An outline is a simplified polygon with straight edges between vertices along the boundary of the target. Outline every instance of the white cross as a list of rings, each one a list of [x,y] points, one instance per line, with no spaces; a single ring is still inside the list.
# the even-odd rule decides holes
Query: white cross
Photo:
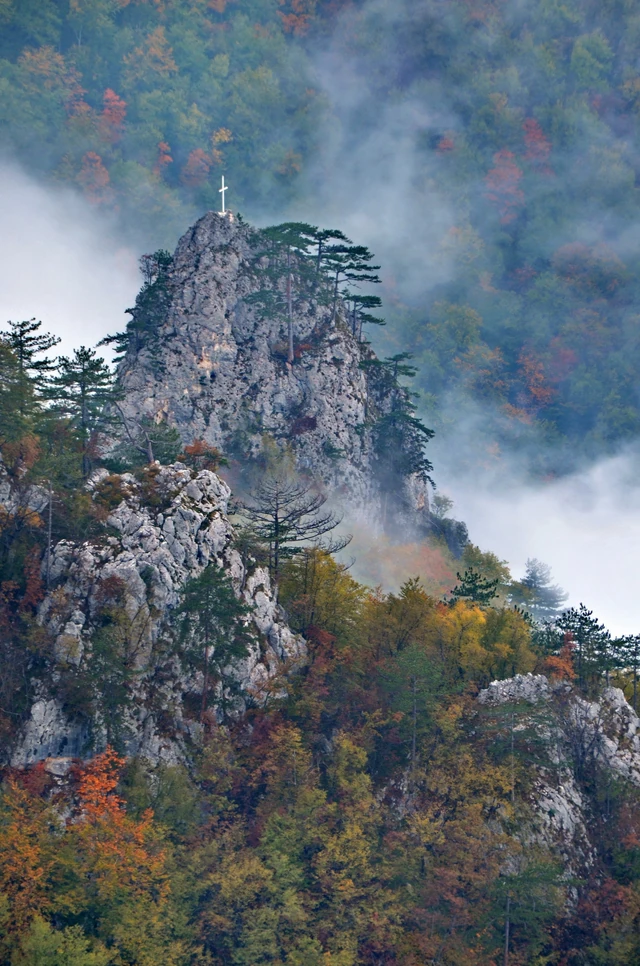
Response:
[[[219,192],[222,196],[222,207],[221,214],[226,214],[225,203],[225,193],[228,189],[228,186],[225,186],[224,176],[222,176],[222,186],[220,190],[219,188]]]

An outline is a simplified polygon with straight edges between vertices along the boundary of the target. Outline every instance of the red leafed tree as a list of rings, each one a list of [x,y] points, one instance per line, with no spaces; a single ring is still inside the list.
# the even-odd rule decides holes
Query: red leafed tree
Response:
[[[100,132],[102,139],[113,145],[118,142],[122,136],[124,129],[124,124],[127,106],[125,101],[121,98],[111,89],[107,89],[104,94],[103,99],[103,110],[100,119]]]
[[[452,135],[446,133],[439,141],[436,149],[440,154],[444,154],[454,150],[455,146],[455,142]]]
[[[559,337],[555,337],[549,344],[550,359],[548,369],[550,380],[555,383],[559,383],[568,377],[578,364],[578,356],[575,350],[563,344]]]
[[[486,195],[496,206],[500,215],[500,224],[510,224],[516,217],[519,210],[523,207],[525,200],[524,194],[520,187],[520,183],[523,176],[522,170],[517,165],[514,154],[506,149],[502,149],[493,156],[494,166],[488,173],[485,179],[486,189]]]
[[[86,196],[92,204],[100,205],[108,203],[112,197],[109,174],[100,156],[94,152],[88,152],[83,157],[82,166],[77,178]]]
[[[529,411],[535,411],[549,404],[555,395],[554,389],[548,385],[543,365],[541,361],[531,349],[523,348],[518,359],[520,375],[524,385],[523,397],[518,401]]]
[[[211,159],[203,149],[199,148],[192,151],[189,156],[187,162],[182,170],[180,178],[183,184],[188,187],[196,188],[202,185],[206,180],[212,165]]]
[[[165,167],[174,162],[169,144],[163,140],[158,145],[158,153],[156,163],[154,167],[154,173],[157,175],[161,175]]]
[[[316,12],[316,0],[279,0],[280,5],[287,8],[286,12],[280,12],[280,16],[282,20],[285,31],[293,34],[297,36],[302,36],[307,33]]]
[[[525,146],[526,148],[525,159],[548,174],[552,173],[551,169],[548,164],[551,151],[551,143],[544,134],[538,122],[532,118],[527,118],[523,123]]]

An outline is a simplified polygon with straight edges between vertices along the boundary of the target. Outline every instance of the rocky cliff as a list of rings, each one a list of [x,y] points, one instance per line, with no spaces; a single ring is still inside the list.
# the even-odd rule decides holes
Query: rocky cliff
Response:
[[[230,216],[209,212],[182,237],[162,279],[147,286],[133,313],[126,353],[118,374],[125,396],[122,409],[132,427],[143,417],[177,427],[185,444],[200,437],[243,462],[259,456],[265,434],[291,445],[299,470],[326,486],[334,498],[350,503],[350,511],[372,523],[380,510],[381,494],[375,478],[372,413],[383,411],[387,403],[360,364],[373,356],[369,348],[355,337],[346,323],[346,308],[340,299],[336,309],[312,286],[298,296],[294,308],[293,329],[294,363],[287,362],[287,321],[269,314],[254,299],[261,286],[261,263],[257,249],[258,232]],[[404,504],[413,528],[427,524],[428,508],[425,485],[415,477],[406,479],[405,493],[394,497]]]
[[[515,751],[530,776],[529,797],[535,818],[533,823],[521,832],[525,840],[546,846],[561,858],[568,873],[579,876],[594,863],[598,850],[591,826],[592,813],[590,797],[599,786],[606,786],[617,780],[628,781],[640,788],[640,719],[618,688],[606,687],[598,700],[589,700],[579,695],[569,682],[549,680],[545,675],[528,674],[493,683],[478,695],[478,702],[487,709],[503,710],[503,726],[513,729]],[[510,713],[504,718],[505,708]]]
[[[104,746],[107,739],[104,700],[119,682],[109,679],[109,666],[96,653],[100,615],[108,603],[120,611],[118,661],[131,669],[131,694],[118,714],[118,728],[127,752],[155,761],[180,759],[189,739],[198,729],[197,717],[185,712],[185,697],[199,688],[199,682],[158,646],[184,585],[214,560],[230,576],[237,593],[249,606],[254,640],[247,657],[233,669],[245,699],[263,701],[263,686],[284,662],[294,664],[304,657],[304,641],[289,630],[272,594],[268,573],[259,567],[247,568],[233,545],[233,532],[226,515],[230,491],[226,484],[210,471],[195,473],[180,464],[163,468],[155,463],[142,481],[129,474],[114,476],[101,469],[89,483],[92,500],[103,517],[102,534],[82,544],[62,541],[53,547],[50,564],[50,586],[37,616],[51,643],[53,661],[35,687],[30,717],[18,735],[11,753],[12,764],[22,765],[49,758],[83,756]],[[6,479],[0,497],[10,513],[15,499]],[[35,489],[30,498],[42,510],[48,497]]]

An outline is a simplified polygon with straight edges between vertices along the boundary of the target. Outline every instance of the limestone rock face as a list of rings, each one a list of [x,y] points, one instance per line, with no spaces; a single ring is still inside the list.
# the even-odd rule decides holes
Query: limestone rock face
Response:
[[[495,708],[508,704],[518,709],[513,718],[513,729],[534,731],[548,764],[536,764],[532,795],[536,818],[534,825],[525,835],[554,849],[560,854],[567,869],[576,874],[593,863],[596,851],[588,832],[588,804],[581,789],[581,780],[590,777],[597,768],[640,786],[640,720],[619,688],[605,688],[599,700],[591,702],[580,696],[567,681],[551,681],[544,675],[527,674],[492,683],[478,695],[478,703]]]
[[[186,720],[181,703],[184,694],[198,686],[176,663],[165,670],[160,691],[155,681],[156,704],[152,711],[147,700],[148,685],[156,670],[155,645],[173,609],[178,604],[181,588],[213,561],[225,568],[238,593],[252,609],[256,645],[234,671],[242,690],[258,700],[264,684],[284,661],[293,665],[305,657],[304,640],[289,629],[274,598],[268,573],[259,567],[249,572],[233,545],[233,531],[226,515],[230,490],[213,472],[203,470],[196,475],[179,463],[170,467],[151,467],[152,497],[131,474],[116,477],[123,499],[110,512],[106,521],[110,536],[82,544],[61,541],[53,549],[50,567],[51,590],[41,604],[39,618],[51,637],[57,668],[53,677],[92,666],[96,615],[115,586],[119,588],[120,602],[133,649],[130,656],[139,680],[134,708],[128,712],[129,751],[156,760],[174,760],[182,755],[180,733],[186,734],[195,724]],[[61,704],[42,682],[28,721],[12,754],[12,764],[21,765],[51,757],[81,754],[88,737],[87,727],[65,717]],[[158,707],[168,710],[176,732],[168,739],[160,735],[155,721]],[[101,743],[101,721],[89,722],[94,746]],[[108,472],[102,469],[92,479],[89,486],[97,493]]]
[[[282,319],[270,317],[249,299],[262,285],[256,273],[255,230],[211,211],[180,239],[169,274],[166,299],[154,340],[130,347],[118,374],[126,395],[122,409],[133,423],[143,415],[176,426],[186,444],[199,437],[233,455],[255,456],[262,450],[263,434],[291,443],[299,469],[327,486],[333,497],[341,497],[371,525],[381,503],[374,480],[371,432],[367,423],[367,408],[385,402],[374,398],[361,362],[373,354],[352,335],[345,321],[345,306],[340,302],[333,323],[331,306],[312,300],[297,303],[294,321],[295,363],[287,364],[287,328]],[[429,514],[425,488],[410,482],[404,496],[419,516]]]

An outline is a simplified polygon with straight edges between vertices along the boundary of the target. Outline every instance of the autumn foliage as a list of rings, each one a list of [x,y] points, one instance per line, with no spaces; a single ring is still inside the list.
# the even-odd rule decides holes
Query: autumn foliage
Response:
[[[485,180],[485,192],[488,199],[495,205],[499,215],[501,224],[506,225],[514,221],[524,205],[525,197],[521,185],[523,174],[516,161],[515,155],[510,151],[502,149],[493,156],[494,167],[487,174]]]
[[[123,135],[126,116],[126,102],[121,98],[111,89],[107,89],[104,94],[103,103],[104,105],[100,120],[100,128],[103,139],[112,145],[117,143]]]
[[[110,187],[110,176],[100,155],[95,152],[91,151],[84,156],[81,169],[78,175],[77,179],[89,201],[95,205],[103,205],[109,202],[113,196]]]

